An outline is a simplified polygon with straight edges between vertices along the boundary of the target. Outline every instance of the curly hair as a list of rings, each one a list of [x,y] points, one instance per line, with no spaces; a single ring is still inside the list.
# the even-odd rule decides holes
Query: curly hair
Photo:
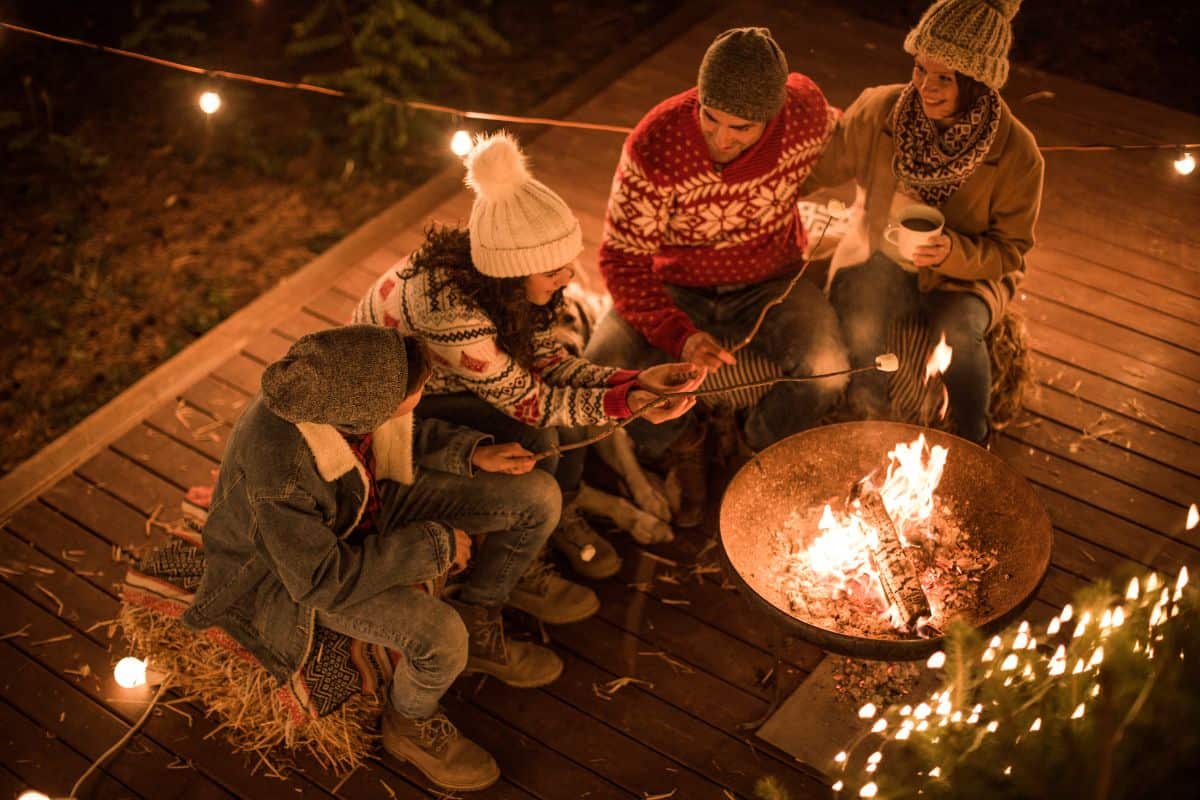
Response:
[[[410,257],[409,267],[400,277],[410,279],[422,272],[429,273],[430,292],[435,296],[449,289],[452,298],[483,312],[496,327],[498,345],[525,369],[531,369],[534,359],[534,335],[541,331],[550,330],[563,303],[562,290],[557,291],[550,302],[542,306],[530,302],[526,296],[524,278],[495,278],[480,273],[471,261],[469,231],[459,228],[435,224],[426,227],[424,244]]]

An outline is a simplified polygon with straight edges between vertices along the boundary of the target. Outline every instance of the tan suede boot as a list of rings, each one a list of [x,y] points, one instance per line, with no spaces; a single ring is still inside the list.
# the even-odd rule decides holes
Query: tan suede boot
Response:
[[[465,623],[469,636],[469,655],[464,673],[482,673],[493,676],[511,686],[518,688],[534,688],[550,684],[562,674],[563,661],[551,649],[526,641],[508,641],[505,635],[500,607],[491,608],[449,600],[450,605],[456,609]]]
[[[599,598],[592,589],[564,579],[543,556],[539,556],[530,566],[510,594],[507,605],[523,611],[548,624],[567,624],[583,620],[596,613],[600,606]]]
[[[680,508],[673,514],[672,521],[675,526],[686,528],[698,526],[703,520],[707,504],[708,473],[705,458],[705,444],[707,436],[707,425],[694,418],[693,423],[668,450],[666,456],[668,484],[676,483],[680,490]]]
[[[575,504],[571,503],[564,507],[559,524],[550,539],[553,546],[566,557],[575,573],[585,578],[596,580],[606,579],[620,571],[621,559],[611,544],[591,527],[590,523],[583,517]]]
[[[389,706],[384,711],[382,725],[382,742],[385,750],[399,760],[409,762],[437,786],[449,791],[474,791],[484,789],[494,784],[500,777],[500,769],[490,754],[477,744],[462,736],[441,710],[426,719],[408,719]]]

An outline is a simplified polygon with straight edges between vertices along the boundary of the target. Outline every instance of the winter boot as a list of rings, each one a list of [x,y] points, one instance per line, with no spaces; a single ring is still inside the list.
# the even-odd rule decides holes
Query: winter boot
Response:
[[[610,543],[594,530],[578,509],[576,503],[572,502],[564,507],[558,527],[551,536],[551,542],[556,549],[565,556],[574,572],[584,578],[599,580],[610,577],[619,571],[621,564],[620,557]]]
[[[433,716],[422,719],[412,719],[404,717],[389,705],[384,711],[382,725],[382,742],[385,750],[399,760],[411,763],[433,783],[448,791],[472,791],[486,789],[500,778],[500,769],[490,754],[476,743],[460,735],[459,731],[440,709]]]
[[[526,641],[508,641],[505,635],[500,607],[489,607],[460,603],[450,599],[450,604],[458,611],[466,626],[469,636],[469,654],[464,673],[483,673],[495,677],[509,685],[518,688],[533,688],[550,684],[562,674],[563,662],[551,649]]]
[[[549,624],[568,624],[586,619],[598,611],[600,606],[599,598],[592,589],[562,578],[543,555],[535,559],[510,594],[507,604]]]

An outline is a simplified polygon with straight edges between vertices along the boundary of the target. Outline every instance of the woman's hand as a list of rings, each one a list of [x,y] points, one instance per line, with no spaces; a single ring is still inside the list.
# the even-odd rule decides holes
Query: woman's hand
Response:
[[[913,253],[912,262],[916,267],[933,268],[943,263],[950,254],[952,249],[952,240],[944,233],[932,239],[929,243],[915,247]]]
[[[518,475],[527,473],[536,465],[535,456],[516,442],[480,446],[475,449],[471,462],[475,467],[486,472],[491,472]]]
[[[460,529],[454,529],[455,543],[455,557],[449,570],[451,574],[456,574],[465,570],[471,557],[472,541],[469,535],[464,531]]]
[[[698,367],[715,370],[725,365],[731,365],[737,362],[734,355],[721,345],[719,341],[710,334],[701,331],[691,335],[685,342],[681,354],[682,359]]]
[[[687,396],[666,400],[659,400],[658,395],[668,395],[679,392],[689,392],[697,390],[707,375],[707,370],[687,364],[665,364],[642,371],[637,378],[638,387],[629,393],[627,400],[630,410],[635,413],[648,404],[654,405],[641,417],[655,424],[679,417],[695,406],[695,397]]]

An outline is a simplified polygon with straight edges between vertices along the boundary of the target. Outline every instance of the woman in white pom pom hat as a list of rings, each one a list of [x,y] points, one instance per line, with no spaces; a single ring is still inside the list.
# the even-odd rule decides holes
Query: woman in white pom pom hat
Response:
[[[532,176],[516,140],[505,132],[478,138],[466,159],[466,181],[476,194],[467,230],[434,226],[427,230],[424,245],[380,278],[355,310],[354,321],[392,326],[426,341],[436,368],[417,413],[464,424],[514,444],[508,455],[512,473],[526,472],[535,465],[530,454],[584,437],[587,426],[610,423],[628,417],[653,398],[652,392],[692,390],[704,379],[703,371],[688,364],[668,364],[640,372],[600,366],[568,354],[552,332],[564,287],[573,279],[582,245],[580,222],[557,194]],[[621,562],[613,547],[586,524],[572,502],[582,474],[583,449],[537,463],[555,474],[564,493],[564,516],[551,540],[581,576],[599,579],[616,574]],[[693,398],[681,398],[653,409],[644,417],[655,423],[675,418],[691,408]],[[528,607],[527,584],[545,583],[543,574],[539,580],[522,581],[509,604]],[[581,607],[592,604],[567,599],[549,605]],[[545,621],[570,621],[531,612]]]
[[[830,298],[839,315],[854,367],[872,364],[894,319],[916,311],[925,314],[933,340],[943,331],[954,352],[945,379],[957,433],[978,443],[987,437],[991,376],[985,334],[1000,321],[1023,273],[1041,200],[1043,161],[1032,133],[1012,115],[999,93],[1008,76],[1012,21],[1021,0],[940,0],[928,8],[903,45],[915,59],[910,83],[867,88],[847,109],[810,180],[811,189],[856,180],[857,196],[849,234],[841,241],[833,259]],[[898,223],[901,211],[915,204],[935,207],[944,219],[944,230],[905,255],[885,234]],[[855,375],[847,392],[847,402],[862,416],[880,417],[888,414],[887,375]]]

